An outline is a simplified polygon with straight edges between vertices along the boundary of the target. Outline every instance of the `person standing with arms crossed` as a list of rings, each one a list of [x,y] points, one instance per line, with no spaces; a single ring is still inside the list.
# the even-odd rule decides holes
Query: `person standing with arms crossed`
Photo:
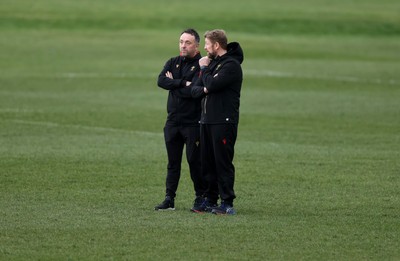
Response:
[[[199,59],[199,64],[201,69],[200,78],[192,88],[192,93],[193,97],[203,97],[202,102],[202,111],[200,123],[200,133],[202,168],[203,175],[206,177],[207,184],[206,198],[201,206],[192,208],[195,212],[210,212],[214,214],[235,214],[236,212],[233,207],[233,202],[236,197],[234,190],[235,170],[233,163],[234,153],[234,148],[237,136],[239,117],[240,95],[243,78],[241,64],[244,58],[242,50],[239,43],[233,42],[228,44],[227,36],[224,30],[217,29],[205,32],[205,49],[208,55]],[[221,200],[221,206],[217,206],[218,196]]]
[[[155,206],[155,210],[175,210],[175,206],[174,201],[181,173],[181,164],[184,145],[186,145],[186,155],[189,166],[191,178],[193,182],[196,198],[195,197],[194,207],[200,205],[203,201],[203,195],[205,192],[205,185],[203,177],[201,173],[200,150],[200,138],[199,123],[201,111],[200,103],[201,99],[192,97],[191,92],[191,87],[192,83],[198,76],[200,70],[198,61],[201,57],[199,50],[200,37],[194,29],[187,29],[181,33],[179,43],[180,55],[169,59],[166,63],[158,78],[158,86],[169,91],[167,105],[168,114],[164,130],[164,135],[168,159],[166,183],[166,193],[165,200],[160,204]]]

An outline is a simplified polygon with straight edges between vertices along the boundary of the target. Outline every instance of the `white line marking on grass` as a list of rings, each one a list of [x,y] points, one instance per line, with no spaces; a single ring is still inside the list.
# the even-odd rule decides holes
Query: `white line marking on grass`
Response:
[[[399,81],[391,79],[384,80],[382,79],[366,79],[350,76],[331,76],[315,75],[297,74],[293,73],[276,71],[264,70],[246,70],[244,75],[261,76],[281,78],[301,78],[310,79],[327,80],[347,82],[373,83],[378,84],[384,84],[399,85],[400,83]]]
[[[12,108],[0,108],[0,113],[32,113],[37,112],[35,113],[40,113],[43,111],[37,110],[26,109]]]
[[[41,126],[57,128],[64,127],[79,129],[84,129],[93,131],[93,130],[97,131],[114,132],[129,134],[141,135],[146,136],[155,136],[159,137],[164,135],[161,133],[142,131],[126,130],[113,128],[103,127],[92,126],[88,126],[76,124],[62,124],[51,122],[36,121],[18,120],[8,120],[8,121],[20,124],[39,125]]]
[[[294,73],[277,71],[267,70],[245,70],[245,75],[257,76],[261,77],[266,76],[266,77],[287,78],[298,78],[311,79],[326,80],[346,82],[385,84],[396,85],[400,85],[400,81],[392,79],[367,79],[351,76],[342,76],[316,75],[298,74]],[[108,78],[153,78],[157,77],[157,73],[126,73],[122,72],[118,73],[102,73],[94,72],[88,73],[68,72],[63,73],[47,74],[35,74],[15,75],[10,77],[19,77],[17,78],[26,77],[51,78],[74,79],[85,79]]]
[[[157,73],[152,74],[148,73],[147,74],[143,73],[86,73],[66,72],[68,73],[64,73],[56,74],[55,77],[58,78],[136,78],[140,77],[145,78],[153,78],[157,76]]]
[[[113,78],[156,78],[158,75],[158,73],[126,73],[122,72],[118,73],[107,73],[91,72],[87,73],[69,72],[62,73],[44,74],[37,73],[33,73],[13,75],[2,75],[1,77],[21,78],[25,77],[26,78],[40,78],[71,79],[80,79]]]

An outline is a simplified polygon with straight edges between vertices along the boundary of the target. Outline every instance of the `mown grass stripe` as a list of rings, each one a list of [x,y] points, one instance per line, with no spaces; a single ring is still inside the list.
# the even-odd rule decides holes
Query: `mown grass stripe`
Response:
[[[158,133],[145,131],[125,130],[121,129],[105,127],[93,126],[88,126],[76,124],[62,124],[54,122],[35,121],[23,120],[14,119],[12,120],[7,120],[5,121],[19,124],[36,125],[47,127],[56,128],[70,128],[81,129],[91,131],[112,132],[114,132],[124,134],[138,135],[145,136],[156,136],[158,137],[163,135],[162,133]]]

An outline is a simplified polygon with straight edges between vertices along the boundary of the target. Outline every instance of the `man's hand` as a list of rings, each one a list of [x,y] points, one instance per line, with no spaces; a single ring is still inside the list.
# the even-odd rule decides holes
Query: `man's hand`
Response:
[[[189,87],[191,83],[190,81],[186,81],[186,87]]]
[[[168,71],[165,73],[165,76],[171,79],[173,79],[172,73]]]
[[[205,94],[208,94],[208,91],[206,87],[205,86],[203,90]]]
[[[199,63],[200,67],[204,66],[208,66],[210,64],[210,60],[208,56],[206,56],[202,57],[199,61]]]

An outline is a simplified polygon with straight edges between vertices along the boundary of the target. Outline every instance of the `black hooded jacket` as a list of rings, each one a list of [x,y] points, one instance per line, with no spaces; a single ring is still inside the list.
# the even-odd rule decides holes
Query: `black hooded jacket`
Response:
[[[242,50],[239,43],[233,42],[228,44],[227,49],[227,53],[211,61],[208,67],[202,68],[199,79],[192,88],[192,97],[203,97],[201,104],[202,108],[201,121],[202,124],[226,124],[230,123],[237,124],[239,123],[239,117],[240,95],[243,78],[241,64],[244,58]],[[208,93],[204,94],[204,87],[207,87]]]
[[[193,58],[179,56],[169,59],[158,77],[158,86],[169,91],[167,106],[167,110],[168,114],[167,119],[167,124],[172,125],[179,125],[194,126],[199,124],[199,122],[201,111],[201,104],[200,106],[201,99],[192,97],[191,92],[191,87],[186,87],[186,82],[188,81],[194,83],[198,78],[199,72],[200,70],[198,62],[202,55],[198,54]],[[165,74],[168,70],[173,74],[173,79],[166,77]]]

